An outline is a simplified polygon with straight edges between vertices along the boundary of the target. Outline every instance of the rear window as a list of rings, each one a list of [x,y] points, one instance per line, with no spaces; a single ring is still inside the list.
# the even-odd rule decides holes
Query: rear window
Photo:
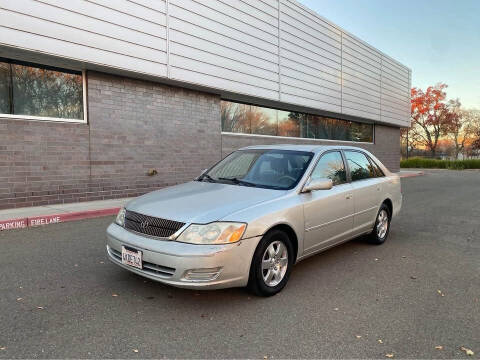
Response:
[[[377,163],[370,157],[368,157],[373,167],[374,171],[376,177],[384,177],[385,175],[384,173]]]

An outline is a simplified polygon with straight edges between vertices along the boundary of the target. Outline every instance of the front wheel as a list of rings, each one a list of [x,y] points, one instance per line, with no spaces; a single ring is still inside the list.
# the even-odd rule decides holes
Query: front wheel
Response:
[[[382,204],[377,215],[374,227],[372,231],[368,237],[368,241],[373,244],[379,245],[384,243],[388,236],[390,228],[390,224],[391,216],[389,208],[384,204]]]
[[[281,291],[285,286],[288,280],[293,264],[293,248],[288,236],[283,232],[279,230],[273,230],[265,235],[258,245],[253,257],[250,272],[248,287],[253,293],[259,296],[271,296]]]

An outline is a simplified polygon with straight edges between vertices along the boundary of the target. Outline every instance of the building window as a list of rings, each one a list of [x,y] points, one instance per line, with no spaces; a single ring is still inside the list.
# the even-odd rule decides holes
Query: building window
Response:
[[[326,117],[298,112],[280,110],[222,100],[221,103],[222,131],[227,132],[262,135],[268,135],[288,137],[317,139],[360,142],[373,142],[373,124],[369,124]]]
[[[9,117],[18,117],[35,118],[51,120],[63,120],[84,121],[83,88],[83,78],[81,72],[72,71],[54,68],[33,64],[28,64],[10,60],[0,59],[0,116]]]

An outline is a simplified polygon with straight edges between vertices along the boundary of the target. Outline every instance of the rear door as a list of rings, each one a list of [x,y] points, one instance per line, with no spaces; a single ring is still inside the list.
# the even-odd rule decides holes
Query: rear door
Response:
[[[352,185],[347,182],[346,167],[342,156],[341,151],[330,151],[323,154],[320,158],[311,174],[311,179],[320,178],[330,178],[333,182],[333,188],[329,190],[319,190],[300,194],[304,205],[305,232],[304,243],[304,254],[312,253],[347,239],[350,237],[353,227],[353,216],[354,208],[352,196]]]
[[[354,207],[354,215],[353,222],[354,234],[361,234],[373,228],[376,216],[380,205],[383,179],[378,177],[375,169],[370,162],[366,154],[360,151],[352,150],[343,150],[346,158],[350,174],[350,178],[353,189]]]

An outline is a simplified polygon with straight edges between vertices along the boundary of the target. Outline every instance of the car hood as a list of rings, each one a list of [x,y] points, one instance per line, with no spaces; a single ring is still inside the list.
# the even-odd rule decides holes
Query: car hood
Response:
[[[129,210],[151,216],[188,223],[207,223],[219,220],[232,213],[247,208],[256,204],[276,198],[284,195],[286,191],[226,184],[195,181],[190,182],[166,188],[143,195],[129,202],[126,207]]]

